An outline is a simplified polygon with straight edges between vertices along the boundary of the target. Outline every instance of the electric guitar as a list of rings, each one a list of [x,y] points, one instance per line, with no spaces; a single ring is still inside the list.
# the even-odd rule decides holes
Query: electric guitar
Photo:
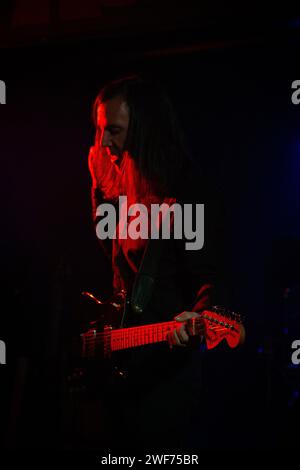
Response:
[[[116,318],[126,317],[126,294],[119,293],[112,301],[102,302],[86,291],[82,295],[92,300],[93,311],[90,311],[85,301],[82,314],[86,317],[88,310],[90,315],[90,321],[83,323],[89,326],[80,328],[75,338],[72,348],[75,362],[71,366],[70,374],[68,380],[70,390],[75,391],[95,390],[100,391],[111,385],[115,388],[123,385],[131,375],[130,366],[128,371],[128,361],[130,357],[126,355],[126,349],[130,355],[134,348],[161,343],[168,343],[168,335],[178,327],[179,322],[172,321],[129,327],[115,327]],[[195,341],[197,336],[205,342],[208,350],[215,348],[220,342],[226,342],[230,348],[235,348],[244,342],[245,332],[240,315],[220,307],[214,307],[210,310],[204,310],[198,316],[186,321],[187,332]]]
[[[106,358],[110,358],[114,352],[167,341],[167,335],[177,328],[179,323],[175,321],[164,322],[126,328],[113,328],[110,324],[106,324],[103,328],[99,328],[98,321],[90,322],[89,328],[80,334],[80,343],[81,357],[89,359]],[[245,335],[245,331],[239,314],[227,311],[223,308],[219,307],[214,307],[210,310],[205,310],[200,313],[199,317],[192,318],[186,322],[188,332],[189,336],[201,336],[206,342],[207,349],[211,349],[217,346],[221,341],[225,340],[230,348],[234,348],[243,343]]]

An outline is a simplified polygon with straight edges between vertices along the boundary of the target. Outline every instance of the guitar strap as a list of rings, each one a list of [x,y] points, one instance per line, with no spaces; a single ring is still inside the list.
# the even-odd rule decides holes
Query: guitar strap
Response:
[[[133,285],[131,296],[131,307],[135,314],[142,314],[146,308],[152,295],[158,270],[159,262],[162,252],[162,247],[163,239],[152,239],[150,238],[146,245],[141,263]]]
[[[155,282],[159,268],[159,263],[163,250],[163,244],[167,241],[162,238],[154,239],[149,238],[149,239],[146,245],[140,267],[134,282],[131,295],[131,307],[135,314],[142,314],[146,308],[152,296],[153,290],[154,292]],[[174,213],[172,212],[170,216],[170,238],[174,230]]]

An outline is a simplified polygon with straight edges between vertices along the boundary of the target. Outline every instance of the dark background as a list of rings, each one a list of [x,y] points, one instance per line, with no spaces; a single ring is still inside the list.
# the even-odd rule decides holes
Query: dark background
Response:
[[[270,16],[242,15],[237,19],[224,7],[212,13],[207,6],[201,11],[190,2],[173,10],[167,1],[163,9],[157,2],[135,2],[110,9],[104,4],[98,18],[82,19],[82,10],[74,20],[75,6],[60,10],[58,2],[51,2],[45,22],[18,24],[27,15],[17,10],[19,2],[3,3],[1,26],[1,77],[7,85],[7,104],[0,107],[1,121],[1,268],[2,304],[0,324],[0,338],[7,344],[7,364],[0,369],[2,399],[0,405],[4,425],[2,441],[9,447],[63,447],[61,431],[62,412],[60,346],[71,322],[74,298],[83,290],[90,290],[105,298],[109,295],[111,276],[108,263],[99,249],[91,221],[87,156],[94,134],[91,117],[92,101],[106,80],[133,72],[159,78],[172,97],[200,169],[204,168],[211,185],[222,191],[226,209],[227,286],[230,308],[244,314],[248,340],[241,352],[212,351],[205,359],[212,382],[212,399],[236,410],[222,442],[225,447],[254,448],[293,447],[297,444],[296,426],[299,421],[299,369],[291,364],[291,342],[300,338],[299,304],[300,290],[299,268],[300,256],[300,132],[299,127],[300,107],[291,103],[291,83],[299,78],[300,15],[275,12]],[[218,389],[220,380],[226,384],[223,390]],[[70,12],[66,20],[61,11]]]

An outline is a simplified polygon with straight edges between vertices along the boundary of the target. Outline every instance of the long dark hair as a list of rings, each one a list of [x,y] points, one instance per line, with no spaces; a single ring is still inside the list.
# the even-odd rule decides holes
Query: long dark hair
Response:
[[[192,162],[184,140],[183,132],[170,99],[161,86],[155,81],[144,79],[136,75],[132,75],[108,83],[102,88],[94,103],[93,110],[93,118],[96,125],[97,108],[100,104],[117,96],[122,96],[129,107],[130,117],[128,132],[124,150],[129,153],[142,177],[146,179],[158,195],[176,195],[185,175],[188,171]]]

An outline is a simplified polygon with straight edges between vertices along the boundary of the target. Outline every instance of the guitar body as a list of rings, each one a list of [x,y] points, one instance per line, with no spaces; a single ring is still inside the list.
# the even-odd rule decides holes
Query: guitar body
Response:
[[[72,339],[69,374],[69,386],[72,391],[91,394],[96,394],[107,395],[115,386],[119,387],[123,385],[127,377],[127,373],[124,366],[126,362],[126,354],[121,351],[113,355],[105,356],[103,347],[99,347],[95,344],[93,354],[85,355],[83,349],[83,339],[85,335],[100,335],[104,334],[106,330],[111,328],[118,329],[120,328],[124,311],[125,299],[118,299],[118,302],[113,301],[104,303],[100,302],[93,296],[88,293],[83,293],[84,295],[80,304],[79,320],[77,328],[77,332]]]

